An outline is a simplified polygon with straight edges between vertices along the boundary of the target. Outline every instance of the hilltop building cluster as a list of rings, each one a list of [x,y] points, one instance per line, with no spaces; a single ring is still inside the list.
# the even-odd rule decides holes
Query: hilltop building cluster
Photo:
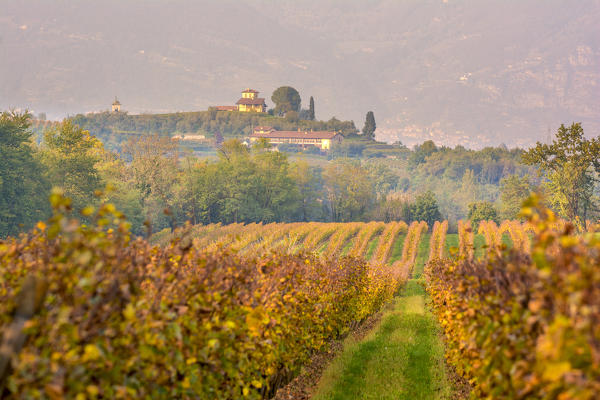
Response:
[[[304,148],[311,146],[316,147],[323,151],[331,149],[332,145],[341,142],[343,136],[335,132],[329,131],[279,131],[272,127],[268,126],[260,126],[255,128],[249,138],[251,144],[261,139],[266,139],[270,144],[277,145],[285,144],[294,145]],[[216,106],[215,109],[219,111],[260,112],[266,112],[266,106],[265,99],[258,97],[259,92],[253,89],[248,88],[242,91],[242,97],[237,101],[235,106]]]
[[[280,145],[292,145],[300,147],[304,149],[311,147],[316,147],[322,151],[326,151],[331,149],[333,145],[341,143],[344,136],[334,131],[311,131],[298,129],[297,131],[280,131],[270,126],[259,126],[254,128],[252,133],[247,139],[247,144],[263,139],[275,146]],[[259,92],[253,89],[248,88],[242,91],[242,97],[232,106],[215,106],[216,111],[228,111],[265,113],[267,109],[265,99],[258,97]],[[202,142],[206,141],[205,135],[186,134],[179,137],[184,141],[195,141]],[[121,113],[121,104],[116,97],[111,106],[111,112],[116,113]]]

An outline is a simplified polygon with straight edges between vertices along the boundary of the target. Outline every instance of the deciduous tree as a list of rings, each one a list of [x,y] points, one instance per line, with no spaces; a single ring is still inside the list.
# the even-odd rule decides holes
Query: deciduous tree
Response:
[[[140,192],[146,220],[152,224],[153,230],[167,226],[174,230],[176,223],[173,213],[174,199],[172,195],[173,190],[179,178],[178,158],[178,142],[167,136],[148,135],[130,139],[124,147],[124,154],[129,157],[131,161],[128,168],[129,179],[131,179],[135,188]]]
[[[600,138],[586,139],[581,123],[574,123],[569,127],[561,125],[552,144],[545,144],[538,142],[536,146],[523,154],[524,163],[539,167],[539,173],[547,180],[544,186],[548,192],[550,205],[563,217],[572,221],[579,218],[585,221],[592,212],[598,210],[597,201],[594,197],[594,189],[600,169]]]
[[[425,221],[429,226],[433,226],[434,223],[442,218],[435,195],[432,191],[428,191],[419,195],[411,206],[411,219],[414,221]]]
[[[96,202],[95,191],[103,188],[103,183],[96,165],[100,160],[100,154],[103,150],[103,145],[99,140],[69,120],[65,120],[58,127],[48,130],[44,135],[42,159],[46,167],[46,174],[51,184],[64,190],[65,196],[71,198],[75,209],[79,210]]]
[[[498,214],[494,206],[491,202],[483,201],[485,202],[477,202],[469,204],[468,209],[468,217],[475,232],[477,230],[480,222],[483,221],[493,221],[498,223]]]
[[[517,218],[524,200],[528,198],[534,188],[527,176],[521,177],[517,175],[512,175],[505,178],[500,181],[500,190],[501,194],[500,199],[501,203],[500,208],[500,217],[503,219],[513,220]]]
[[[327,197],[332,220],[338,222],[346,222],[360,219],[364,214],[375,202],[376,198],[373,183],[369,178],[364,168],[360,167],[360,163],[347,160],[338,160],[329,164],[325,169],[323,174]]]

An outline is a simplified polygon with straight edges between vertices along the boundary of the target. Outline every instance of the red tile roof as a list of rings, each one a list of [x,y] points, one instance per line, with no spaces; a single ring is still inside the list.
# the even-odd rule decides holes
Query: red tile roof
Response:
[[[249,98],[240,98],[237,102],[236,104],[241,105],[261,105],[266,106],[264,98],[257,98],[253,99]]]
[[[267,133],[263,134],[255,133],[251,135],[251,137],[258,138],[292,138],[315,139],[330,139],[334,138],[337,134],[336,132],[326,131],[312,131],[314,132],[306,131],[274,131]]]
[[[243,90],[242,93],[259,93],[258,91],[251,89],[248,88],[248,89]]]
[[[215,109],[219,111],[237,111],[238,109],[238,107],[236,106],[215,106]]]

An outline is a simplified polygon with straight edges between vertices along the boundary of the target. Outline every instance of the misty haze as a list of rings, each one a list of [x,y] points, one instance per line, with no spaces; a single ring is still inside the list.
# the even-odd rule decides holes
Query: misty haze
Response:
[[[600,392],[600,0],[0,0],[0,399],[83,400],[115,399],[274,400],[598,400]]]
[[[358,125],[366,111],[373,108],[379,118],[380,140],[399,141],[411,145],[431,138],[438,144],[480,147],[487,145],[529,145],[544,138],[561,123],[582,122],[590,131],[600,129],[600,25],[600,3],[596,1],[312,1],[195,2],[79,1],[32,0],[23,2],[5,1],[0,18],[0,108],[18,107],[43,112],[53,118],[106,109],[116,95],[132,114],[203,110],[214,104],[225,104],[247,86],[269,93],[282,84],[293,86],[306,96],[313,95],[319,104],[319,118],[353,119]]]

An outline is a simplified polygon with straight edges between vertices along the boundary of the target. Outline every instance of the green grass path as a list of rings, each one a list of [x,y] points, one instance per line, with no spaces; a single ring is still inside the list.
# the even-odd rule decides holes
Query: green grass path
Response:
[[[451,387],[445,374],[444,351],[437,322],[426,306],[426,295],[420,278],[428,252],[429,234],[422,238],[413,277],[401,292],[383,312],[381,322],[362,340],[357,342],[351,338],[346,339],[343,351],[325,371],[312,400],[373,399],[384,400],[448,399],[451,394]]]

